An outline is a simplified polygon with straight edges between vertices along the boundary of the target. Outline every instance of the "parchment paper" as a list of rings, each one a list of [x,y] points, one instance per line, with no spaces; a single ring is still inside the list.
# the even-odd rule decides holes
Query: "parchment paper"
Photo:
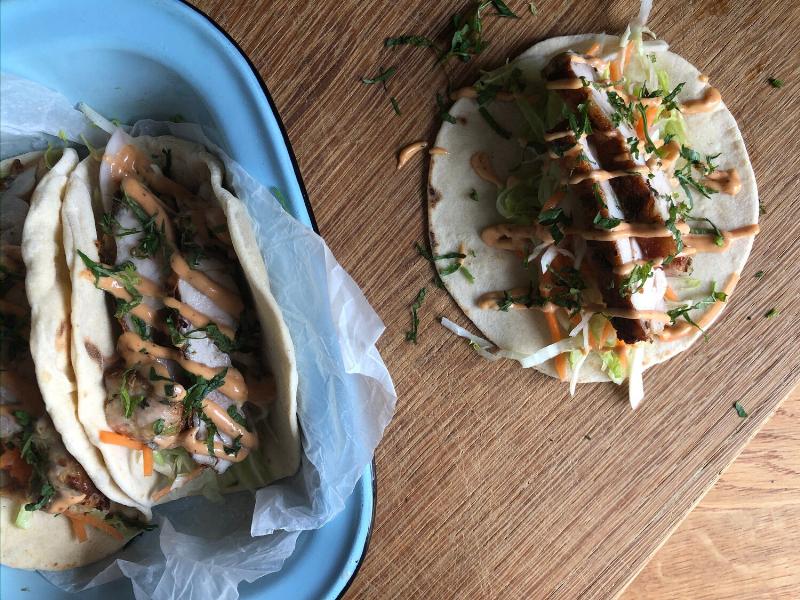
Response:
[[[292,218],[265,186],[255,180],[208,138],[220,138],[197,124],[141,121],[131,128],[132,135],[173,135],[205,144],[225,163],[227,184],[248,207],[268,270],[271,288],[281,307],[295,345],[299,378],[298,409],[304,455],[300,472],[291,479],[251,493],[244,492],[224,497],[224,505],[199,497],[185,499],[156,508],[154,521],[159,527],[138,537],[129,547],[113,557],[90,566],[60,573],[48,572],[43,575],[64,590],[77,591],[125,576],[131,578],[136,598],[237,599],[237,585],[279,570],[294,549],[300,531],[319,528],[339,513],[370,460],[394,411],[396,396],[392,381],[374,344],[385,328],[358,288],[319,236]],[[109,137],[59,94],[34,82],[0,73],[0,159],[65,141],[78,148],[87,141],[93,146],[102,146]]]

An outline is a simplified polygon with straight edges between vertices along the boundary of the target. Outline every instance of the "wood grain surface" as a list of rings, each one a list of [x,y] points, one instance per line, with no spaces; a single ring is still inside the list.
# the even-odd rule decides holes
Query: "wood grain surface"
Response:
[[[622,600],[646,600],[689,597],[693,600],[796,599],[800,594],[800,503],[800,391],[795,390],[704,498],[651,560],[622,596]]]
[[[544,37],[595,31],[620,32],[637,10],[634,2],[537,2],[538,15],[529,15],[526,2],[507,0],[524,18],[517,21],[488,19],[485,32],[492,45],[474,62],[435,69],[432,54],[422,49],[387,50],[383,38],[406,33],[441,35],[451,15],[466,2],[356,2],[203,0],[196,3],[232,35],[256,65],[272,93],[293,144],[322,234],[344,267],[353,275],[388,326],[380,346],[400,395],[396,415],[378,451],[378,509],[370,553],[348,596],[355,598],[610,598],[619,594],[713,484],[798,381],[800,324],[798,316],[800,229],[796,208],[800,142],[799,71],[796,48],[800,9],[796,2],[714,0],[657,2],[649,26],[712,79],[739,122],[753,162],[766,210],[753,254],[728,309],[707,342],[646,374],[647,401],[635,414],[628,409],[624,390],[611,385],[585,385],[573,399],[562,384],[504,362],[486,363],[436,323],[441,315],[469,325],[445,292],[431,287],[429,266],[414,253],[413,242],[424,240],[425,165],[395,171],[395,149],[418,138],[431,138],[436,129],[435,91],[474,81],[479,68],[494,68]],[[404,342],[410,302],[424,284],[430,292],[421,313],[419,345]],[[360,75],[373,76],[380,67],[398,66],[387,91],[359,83]],[[786,81],[783,90],[772,89],[765,81],[770,74]],[[741,420],[731,406],[740,400],[751,416]],[[388,96],[396,96],[403,114],[395,117]],[[762,315],[775,306],[780,317],[768,321]],[[760,269],[767,273],[760,281],[752,277]]]

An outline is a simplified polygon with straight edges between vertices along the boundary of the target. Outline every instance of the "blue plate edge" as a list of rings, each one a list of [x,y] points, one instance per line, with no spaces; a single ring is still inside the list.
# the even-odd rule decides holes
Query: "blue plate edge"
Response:
[[[321,235],[296,157],[287,132],[273,99],[265,83],[258,70],[248,56],[232,36],[212,18],[204,12],[190,3],[186,0],[175,0],[201,16],[221,34],[236,50],[240,56],[247,64],[258,83],[276,121],[288,153],[294,174],[296,179],[314,232]],[[351,575],[338,595],[337,600],[341,599],[350,587],[358,574],[365,559],[368,551],[373,531],[376,512],[377,498],[377,476],[374,457],[370,464],[372,501],[372,509],[368,528],[362,552]]]

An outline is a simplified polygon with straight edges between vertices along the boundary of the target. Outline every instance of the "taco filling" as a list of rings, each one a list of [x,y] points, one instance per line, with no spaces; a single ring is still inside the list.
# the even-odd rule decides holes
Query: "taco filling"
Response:
[[[46,410],[29,345],[31,314],[25,287],[26,272],[21,245],[22,229],[35,185],[60,157],[60,152],[50,151],[42,156],[29,156],[28,165],[15,158],[2,178],[2,204],[8,220],[4,220],[0,248],[0,492],[4,511],[14,505],[13,525],[26,530],[34,526],[34,513],[41,512],[68,518],[76,542],[87,542],[87,526],[99,531],[122,543],[141,529],[132,517],[136,513],[108,499],[96,486],[80,463],[69,453]],[[3,546],[4,562],[24,567],[58,568],[45,562],[29,564],[5,540]],[[55,545],[59,540],[56,533],[51,539]],[[11,539],[12,532],[5,531],[3,536]],[[80,561],[76,553],[69,560]],[[19,544],[26,538],[16,535]]]
[[[471,95],[463,95],[451,111],[461,122],[444,125],[436,142],[453,154],[454,142],[466,147],[453,160],[468,158],[472,175],[497,191],[496,212],[460,202],[456,218],[456,193],[442,190],[453,185],[455,168],[437,157],[431,161],[431,231],[434,254],[471,242],[465,211],[481,225],[471,269],[479,283],[482,270],[489,281],[518,280],[517,286],[480,292],[471,302],[464,282],[444,277],[445,284],[473,321],[501,348],[494,354],[519,360],[526,367],[535,366],[573,384],[581,380],[580,369],[592,364],[590,380],[632,381],[631,404],[640,402],[642,369],[682,350],[717,317],[732,292],[758,226],[751,214],[757,199],[749,161],[719,93],[687,63],[668,52],[663,41],[643,41],[644,18],[621,36],[580,36],[546,41],[497,71],[484,74]],[[516,308],[541,314],[532,322],[480,315],[481,310],[508,313]],[[728,125],[731,140],[712,140],[708,130]],[[481,121],[495,99],[499,100],[488,127]],[[753,220],[732,228],[722,225],[741,218]],[[703,276],[715,272],[720,277],[696,279],[695,265]],[[515,256],[510,262],[496,253],[505,251]],[[722,146],[720,152],[703,151],[702,147]],[[470,127],[490,134],[469,134]],[[509,264],[504,274],[496,264]],[[529,349],[539,339],[540,349]]]
[[[104,421],[108,427],[98,432],[100,449],[118,445],[141,454],[141,477],[152,482],[158,481],[149,497],[153,502],[211,468],[219,474],[251,457],[250,466],[261,468],[261,457],[254,454],[264,437],[272,434],[267,419],[277,395],[275,379],[265,360],[260,320],[243,267],[234,248],[226,216],[206,181],[192,190],[172,177],[173,159],[169,146],[157,154],[147,153],[121,134],[111,140],[100,168],[101,189],[107,194],[106,211],[98,218],[101,252],[97,261],[78,249],[83,268],[80,277],[93,283],[113,301],[112,313],[117,325],[114,359],[104,366]]]

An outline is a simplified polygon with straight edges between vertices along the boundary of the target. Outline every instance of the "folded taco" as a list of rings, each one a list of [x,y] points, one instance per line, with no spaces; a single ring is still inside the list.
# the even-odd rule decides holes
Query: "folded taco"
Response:
[[[754,174],[737,124],[708,78],[660,41],[643,39],[649,3],[645,2],[638,19],[620,36],[595,34],[561,37],[540,42],[501,69],[485,74],[474,86],[454,92],[453,123],[443,123],[435,144],[448,153],[432,156],[429,177],[429,224],[433,254],[460,253],[475,281],[453,273],[442,280],[468,317],[500,350],[490,349],[487,341],[473,338],[482,352],[518,359],[523,365],[572,383],[629,380],[632,406],[642,400],[642,370],[678,354],[703,335],[725,307],[747,259],[758,227],[759,206]]]
[[[90,444],[78,422],[74,378],[69,360],[69,287],[61,237],[60,214],[62,195],[68,176],[79,160],[72,149],[32,153],[0,162],[0,210],[1,218],[0,245],[0,452],[0,559],[4,565],[21,568],[56,570],[84,565],[116,551],[142,529],[135,512],[124,506],[135,504],[113,482],[98,451]]]
[[[297,376],[292,341],[269,286],[266,268],[245,206],[224,187],[222,164],[202,146],[171,137],[131,137],[119,130],[112,137],[101,160],[69,181],[63,212],[65,246],[72,277],[72,351],[79,395],[79,417],[92,443],[100,450],[116,483],[137,503],[145,506],[213,488],[258,487],[296,472],[301,458],[296,411]]]

